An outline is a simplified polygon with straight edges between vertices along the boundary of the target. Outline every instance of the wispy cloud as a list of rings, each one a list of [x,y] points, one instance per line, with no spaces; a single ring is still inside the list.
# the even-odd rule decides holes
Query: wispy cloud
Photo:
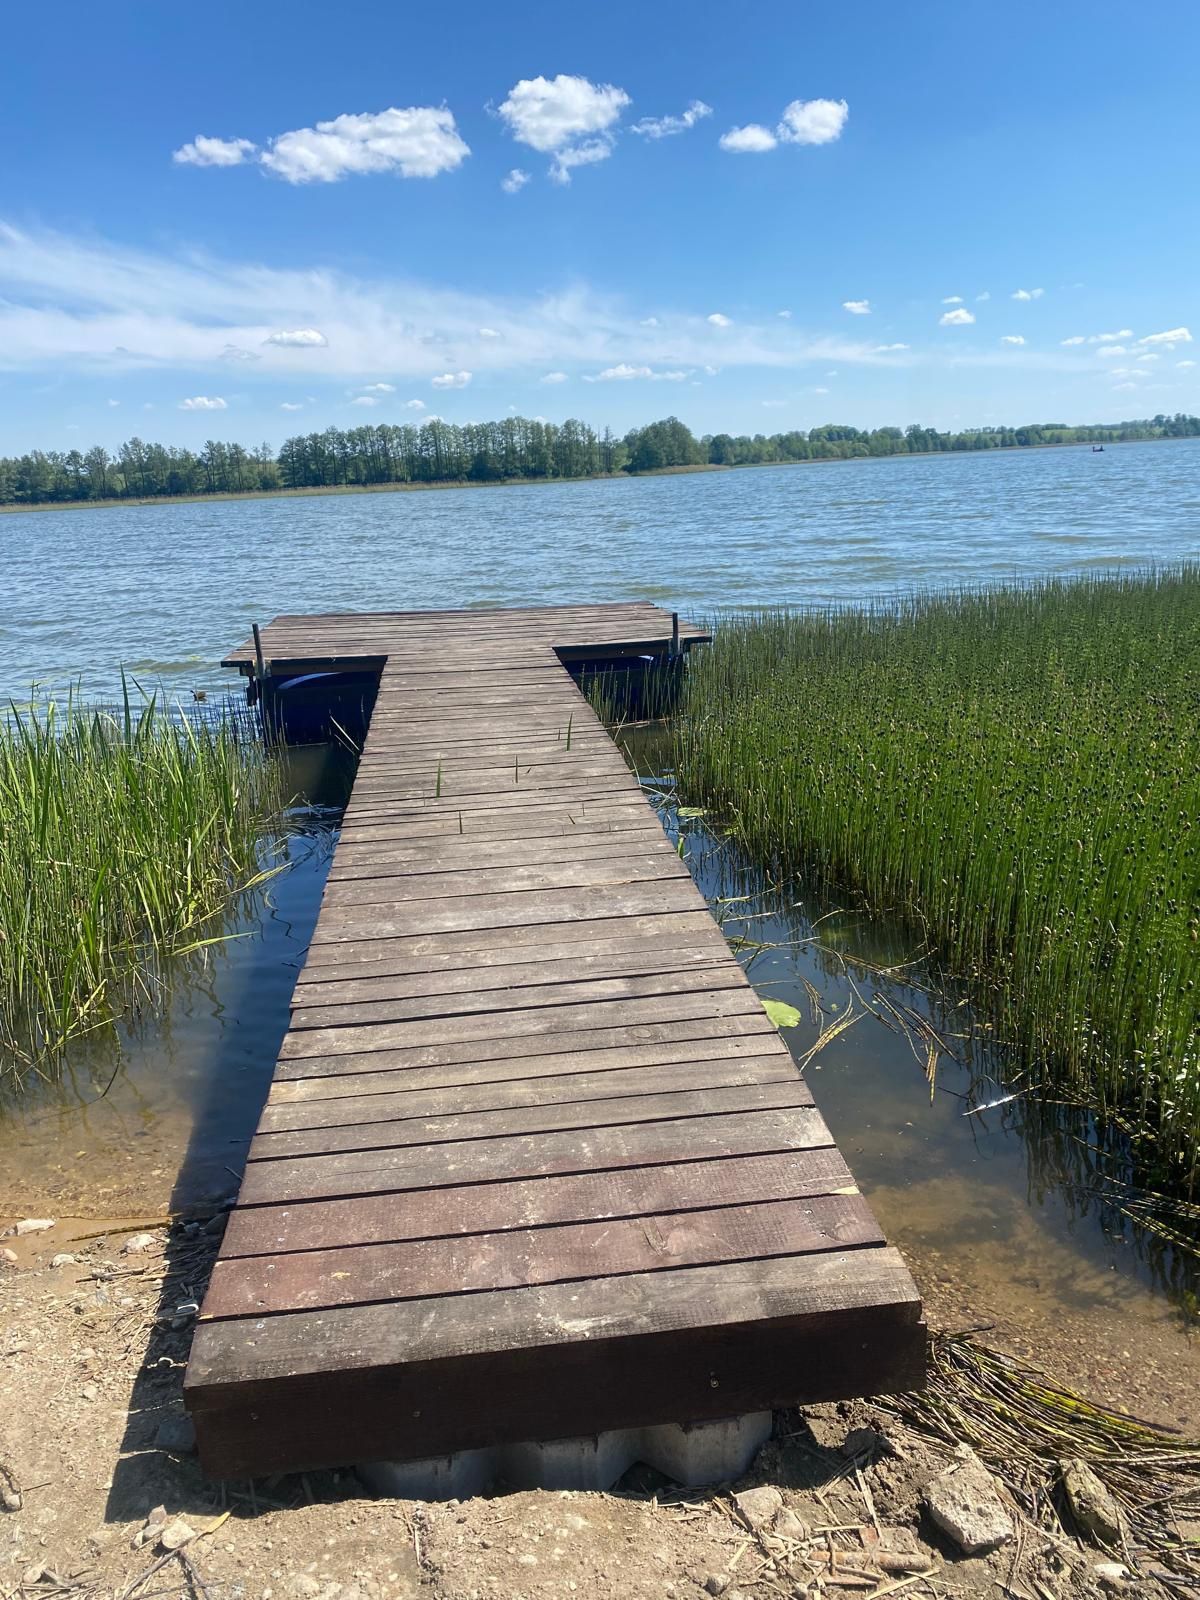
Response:
[[[1006,335],[1000,337],[1000,343],[1009,346],[1024,346],[1026,341],[1023,335]]]
[[[503,191],[508,194],[516,194],[531,181],[530,173],[520,168],[512,168],[501,181],[500,186]]]
[[[871,307],[868,299],[846,300],[842,304],[844,310],[854,315],[867,315],[871,313]]]
[[[223,411],[227,409],[227,401],[221,396],[212,397],[200,395],[183,399],[179,404],[179,409],[184,411],[197,412]]]
[[[280,409],[287,412],[298,412],[304,409],[302,402],[281,402]]]
[[[315,328],[300,328],[293,330],[284,330],[273,332],[263,340],[264,344],[288,348],[310,349],[327,347],[328,341],[324,334]]]
[[[963,297],[958,295],[952,295],[942,299],[942,304],[950,306],[964,304]]]
[[[552,385],[560,384],[568,381],[568,374],[558,370],[545,373],[540,380],[543,384]]]
[[[715,312],[708,315],[707,319],[708,323],[715,327],[723,329],[732,326],[732,319],[723,313]]]
[[[385,382],[376,382],[364,386],[364,392],[368,393],[387,394],[391,394],[395,392],[395,385]]]
[[[626,363],[621,363],[594,374],[584,374],[584,382],[596,382],[641,380],[680,382],[691,376],[690,372],[681,370],[655,370],[648,366],[637,366]]]
[[[449,372],[431,377],[431,384],[435,389],[444,390],[465,388],[472,380],[473,375],[471,371],[465,370],[460,370],[456,372]]]
[[[1039,287],[1030,290],[1021,288],[1011,294],[1011,299],[1018,301],[1031,301],[1039,299],[1044,296],[1044,289]]]
[[[699,121],[712,115],[712,108],[702,101],[697,99],[692,101],[680,116],[668,115],[660,117],[644,117],[630,126],[630,132],[656,140],[680,134],[692,128]]]
[[[909,351],[910,347],[907,343],[897,342],[880,344],[873,347],[874,353],[883,354],[888,353]]]
[[[1192,342],[1192,335],[1187,327],[1180,327],[1173,329],[1145,336],[1139,339],[1138,343],[1144,345],[1160,345],[1171,346]]]

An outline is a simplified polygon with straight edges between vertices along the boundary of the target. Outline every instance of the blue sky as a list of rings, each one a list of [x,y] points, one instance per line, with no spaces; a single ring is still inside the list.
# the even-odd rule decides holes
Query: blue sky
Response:
[[[1118,4],[729,4],[441,6],[211,0],[203,9],[118,0],[11,9],[0,84],[0,453],[142,437],[195,445],[210,437],[271,441],[331,424],[572,414],[617,430],[673,412],[700,431],[770,432],[835,420],[867,425],[1107,420],[1200,408],[1200,228],[1192,169],[1200,131],[1200,8],[1170,1],[1140,13]]]

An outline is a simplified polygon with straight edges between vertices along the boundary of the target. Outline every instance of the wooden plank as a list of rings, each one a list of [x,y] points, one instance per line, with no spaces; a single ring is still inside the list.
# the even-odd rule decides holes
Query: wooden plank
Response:
[[[426,903],[432,900],[530,891],[628,884],[690,878],[685,864],[665,844],[660,850],[640,856],[606,857],[596,860],[478,868],[466,884],[461,873],[431,871],[378,878],[357,878],[344,882],[337,880],[328,881],[322,900],[323,910],[372,905],[400,905],[413,899]]]
[[[690,1117],[622,1126],[470,1140],[428,1148],[401,1147],[253,1162],[246,1168],[238,1204],[261,1205],[349,1195],[451,1187],[516,1178],[654,1165],[688,1159],[818,1148],[834,1144],[819,1113],[810,1107]]]
[[[303,1157],[418,1147],[424,1151],[438,1145],[589,1129],[611,1129],[769,1109],[789,1110],[812,1106],[812,1094],[797,1073],[788,1079],[699,1090],[687,1088],[596,1099],[548,1102],[438,1115],[415,1115],[408,1107],[393,1108],[393,1114],[346,1123],[336,1110],[342,1102],[320,1102],[319,1109],[333,1114],[318,1117],[316,1126],[290,1130],[262,1130],[251,1140],[249,1162],[271,1162]]]
[[[567,1054],[577,1057],[592,1050],[620,1049],[704,1042],[706,1050],[714,1041],[734,1038],[743,1043],[750,1038],[756,1051],[764,1041],[779,1038],[773,1025],[761,1010],[728,1016],[675,1017],[668,1021],[581,1028],[533,1039],[519,1032],[487,1038],[432,1040],[423,1044],[389,1045],[351,1051],[316,1054],[282,1055],[275,1070],[277,1081],[368,1071],[384,1071],[528,1059],[533,1051],[540,1055]]]
[[[772,1201],[616,1221],[608,1220],[543,1228],[337,1249],[263,1258],[250,1272],[240,1260],[217,1262],[204,1303],[203,1320],[459,1295],[467,1283],[471,1294],[541,1284],[576,1282],[614,1275],[665,1271],[685,1267],[883,1245],[883,1235],[865,1203],[853,1195],[807,1200]],[[469,1198],[464,1195],[459,1210],[470,1212]]]
[[[470,1211],[448,1206],[441,1190],[411,1191],[400,1201],[387,1194],[269,1206],[236,1208],[230,1215],[222,1245],[222,1258],[260,1256],[413,1239],[440,1237],[703,1209],[732,1200],[745,1204],[857,1192],[842,1156],[833,1146],[818,1149],[696,1160],[623,1170],[498,1181],[470,1186]]]
[[[770,1054],[756,1057],[743,1055],[727,1060],[656,1063],[605,1071],[571,1071],[503,1080],[485,1079],[430,1089],[402,1082],[370,1086],[365,1093],[321,1097],[280,1095],[278,1091],[295,1085],[274,1085],[259,1124],[259,1136],[289,1130],[359,1124],[408,1116],[434,1116],[540,1105],[616,1100],[635,1094],[643,1096],[684,1089],[699,1091],[762,1083],[802,1082],[787,1054]]]
[[[727,961],[709,963],[696,970],[685,967],[669,971],[593,978],[560,974],[552,981],[472,992],[461,989],[328,1005],[312,1004],[298,1006],[292,1013],[292,1030],[354,1027],[436,1017],[463,1017],[479,1013],[498,1018],[501,1013],[539,1008],[558,1010],[600,1002],[746,989],[748,983],[739,965]],[[576,1018],[573,1012],[562,1019],[566,1027]]]
[[[490,1086],[537,1093],[539,1083],[548,1079],[566,1084],[575,1076],[594,1078],[652,1068],[665,1072],[674,1067],[698,1073],[725,1071],[767,1076],[767,1063],[777,1063],[770,1076],[795,1071],[790,1053],[777,1040],[765,1035],[739,1036],[563,1053],[513,1056],[492,1060],[354,1071],[299,1078],[274,1078],[264,1119],[273,1106],[353,1097],[449,1089],[459,1096]],[[369,1062],[378,1058],[368,1056],[359,1059]]]
[[[492,1039],[524,1039],[527,1044],[536,1037],[561,1039],[568,1049],[575,1032],[594,1032],[646,1023],[670,1023],[763,1015],[758,999],[747,985],[739,982],[724,988],[714,986],[695,993],[580,1002],[529,1008],[518,1007],[469,1015],[448,1015],[443,1011],[415,1019],[359,1025],[290,1030],[282,1042],[280,1060],[432,1045],[477,1046]]]

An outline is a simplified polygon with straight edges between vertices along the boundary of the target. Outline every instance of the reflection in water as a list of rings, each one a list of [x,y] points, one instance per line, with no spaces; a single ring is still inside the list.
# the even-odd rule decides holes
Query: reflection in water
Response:
[[[1101,1133],[1085,1109],[1035,1096],[1007,1078],[1003,1050],[992,1043],[961,995],[938,986],[916,938],[896,922],[812,894],[803,883],[764,887],[761,874],[695,816],[680,818],[666,785],[658,785],[667,833],[684,837],[685,859],[762,996],[793,1005],[801,1019],[783,1034],[813,1089],[818,1105],[888,1236],[904,1252],[939,1327],[993,1326],[998,1339],[1109,1402],[1164,1423],[1194,1428],[1200,1421],[1200,1342],[1195,1341],[1200,1268],[1192,1248],[1176,1249],[1160,1235],[1153,1208],[1144,1222],[1127,1149],[1118,1133]],[[654,729],[629,729],[623,740],[632,763],[643,772],[661,771],[665,743]],[[932,1034],[942,1041],[931,1089],[926,1041]],[[813,1055],[818,1039],[840,1025],[843,1029]]]
[[[332,828],[352,782],[353,758],[322,746],[286,752],[288,786],[307,802],[292,818],[295,831],[286,846],[287,868],[232,909],[223,921],[228,940],[169,965],[170,990],[160,1010],[125,1019],[115,1032],[104,1031],[74,1043],[66,1054],[61,1079],[28,1088],[19,1099],[0,1105],[0,1217],[40,1212],[81,1217],[156,1216],[231,1193],[236,1188],[244,1154],[268,1085],[288,1015],[290,996],[315,918],[332,848]]]

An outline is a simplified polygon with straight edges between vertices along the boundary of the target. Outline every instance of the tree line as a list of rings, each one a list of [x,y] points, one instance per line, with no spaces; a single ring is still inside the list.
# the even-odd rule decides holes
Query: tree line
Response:
[[[86,451],[33,451],[17,457],[0,457],[0,504],[40,504],[402,484],[491,483],[520,480],[561,480],[707,466],[717,467],[1200,436],[1200,418],[1179,413],[1108,425],[1035,424],[944,432],[918,425],[863,430],[838,423],[768,435],[712,434],[698,438],[674,416],[616,436],[571,418],[560,424],[519,417],[462,426],[433,418],[419,425],[365,425],[346,430],[334,427],[286,439],[277,453],[266,443],[253,448],[210,440],[200,451],[130,439],[113,454],[98,445]]]

